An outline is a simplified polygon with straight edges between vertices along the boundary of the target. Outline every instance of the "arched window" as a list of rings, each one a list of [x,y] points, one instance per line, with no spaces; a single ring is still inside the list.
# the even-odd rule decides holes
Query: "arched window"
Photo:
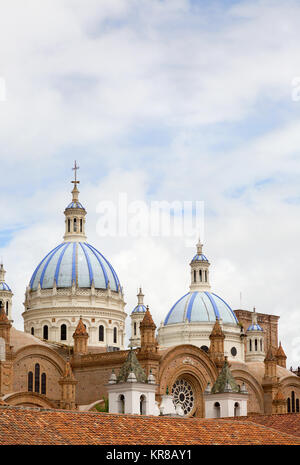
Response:
[[[44,373],[42,373],[41,378],[41,394],[46,394],[46,374]]]
[[[299,413],[299,399],[296,399],[296,412]]]
[[[40,366],[41,365],[37,364],[35,366],[35,392],[38,393],[39,393],[40,389]]]
[[[240,404],[237,402],[235,402],[234,407],[234,416],[240,416]]]
[[[262,339],[260,339],[260,349],[262,352],[263,348],[262,343]]]
[[[31,335],[34,335],[34,327],[31,327]]]
[[[146,397],[143,395],[141,395],[140,398],[140,415],[145,415],[146,413]]]
[[[289,397],[287,400],[287,412],[290,413],[291,411],[291,401]]]
[[[48,327],[46,324],[43,328],[43,339],[48,340]]]
[[[77,232],[77,222],[76,218],[74,218],[73,227],[74,232]]]
[[[214,404],[214,408],[215,418],[220,418],[221,412],[221,408],[219,402],[217,402]]]
[[[199,348],[202,350],[207,353],[208,353],[209,349],[206,345],[203,345]]]
[[[252,341],[250,338],[249,343],[249,348],[251,352],[252,350]]]
[[[205,270],[205,282],[207,282],[207,270]]]
[[[117,329],[118,328],[114,327],[113,334],[113,342],[116,343],[117,343]]]
[[[6,305],[6,315],[8,315],[8,309],[9,305],[7,300]]]
[[[134,322],[134,335],[136,335],[136,322]]]
[[[68,219],[68,232],[70,232],[70,229],[71,223],[70,219]]]
[[[196,270],[194,270],[194,282],[196,282]]]
[[[124,395],[120,395],[119,397],[118,404],[118,413],[125,413],[125,399]]]
[[[82,229],[83,223],[81,218],[80,221],[80,232],[82,232],[83,228]]]
[[[202,282],[202,271],[200,268],[199,273],[200,282]]]
[[[61,340],[67,340],[67,328],[65,324],[62,324],[61,327]]]
[[[99,327],[99,341],[103,342],[104,340],[104,327],[105,326],[101,325]]]
[[[31,392],[33,391],[33,372],[30,371],[28,374],[28,391]]]
[[[257,351],[258,347],[257,343],[257,339],[255,339],[255,351]]]

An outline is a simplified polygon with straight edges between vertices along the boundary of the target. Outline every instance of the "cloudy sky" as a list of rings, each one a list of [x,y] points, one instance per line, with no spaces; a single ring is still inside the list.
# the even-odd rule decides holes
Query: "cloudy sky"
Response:
[[[280,316],[279,337],[288,356],[288,366],[300,366],[300,294],[299,277],[300,197],[300,101],[297,87],[300,83],[300,1],[126,0],[1,0],[0,31],[0,79],[5,82],[5,95],[0,102],[0,252],[7,270],[7,281],[14,291],[14,325],[23,330],[22,312],[25,288],[36,266],[46,253],[61,241],[64,231],[63,210],[70,200],[72,166],[75,159],[79,162],[80,199],[88,211],[87,224],[88,240],[111,261],[123,285],[129,314],[136,302],[137,287],[141,284],[157,326],[177,299],[189,290],[189,262],[196,250],[187,243],[185,235],[155,236],[146,233],[102,236],[98,228],[102,201],[112,201],[117,206],[120,193],[127,194],[129,204],[137,200],[147,206],[153,201],[204,201],[204,251],[211,261],[211,287],[235,309],[240,307],[240,296],[242,292],[242,307]]]

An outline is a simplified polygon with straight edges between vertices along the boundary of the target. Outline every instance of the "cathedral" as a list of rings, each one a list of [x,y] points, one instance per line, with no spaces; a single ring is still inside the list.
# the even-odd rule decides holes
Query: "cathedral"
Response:
[[[38,263],[26,288],[23,314],[24,332],[13,328],[13,292],[6,280],[6,272],[2,263],[0,269],[0,402],[8,405],[84,411],[108,411],[108,398],[119,412],[128,413],[124,407],[125,392],[138,392],[141,399],[151,398],[157,410],[163,403],[166,409],[171,398],[178,414],[190,417],[228,416],[219,412],[223,394],[236,399],[234,416],[242,404],[245,415],[299,412],[300,377],[286,368],[286,356],[278,337],[278,316],[241,309],[233,310],[224,298],[215,293],[211,281],[209,260],[203,252],[203,244],[199,241],[190,263],[190,286],[185,295],[181,297],[174,295],[174,304],[166,313],[160,326],[156,328],[149,307],[145,305],[143,291],[139,289],[136,308],[130,309],[131,329],[129,349],[125,345],[125,320],[128,315],[125,309],[124,292],[116,271],[102,252],[86,241],[86,210],[79,198],[78,181],[75,173],[72,200],[65,209],[65,229],[63,240]],[[139,414],[152,414],[146,401]]]

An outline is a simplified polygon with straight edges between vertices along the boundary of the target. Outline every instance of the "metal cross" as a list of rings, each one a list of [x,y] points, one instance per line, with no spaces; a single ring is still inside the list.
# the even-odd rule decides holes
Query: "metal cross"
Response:
[[[75,171],[75,179],[74,181],[70,181],[75,184],[80,183],[80,181],[77,181],[77,171],[79,168],[79,166],[77,166],[76,161],[75,159],[74,165],[75,166],[71,169]]]

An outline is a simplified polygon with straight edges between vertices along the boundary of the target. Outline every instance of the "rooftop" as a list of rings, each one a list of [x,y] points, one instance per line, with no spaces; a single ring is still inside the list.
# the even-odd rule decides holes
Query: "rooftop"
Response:
[[[159,445],[261,445],[300,445],[299,430],[300,414],[286,415],[274,415],[269,417],[276,417],[271,427],[267,424],[258,424],[261,417],[249,417],[238,419],[212,419],[156,417],[99,413],[78,412],[63,410],[52,410],[5,406],[0,405],[0,445],[9,445],[23,444],[32,445],[98,445],[110,444],[117,445],[128,444],[144,445],[148,444]],[[284,427],[289,433],[283,432]]]

